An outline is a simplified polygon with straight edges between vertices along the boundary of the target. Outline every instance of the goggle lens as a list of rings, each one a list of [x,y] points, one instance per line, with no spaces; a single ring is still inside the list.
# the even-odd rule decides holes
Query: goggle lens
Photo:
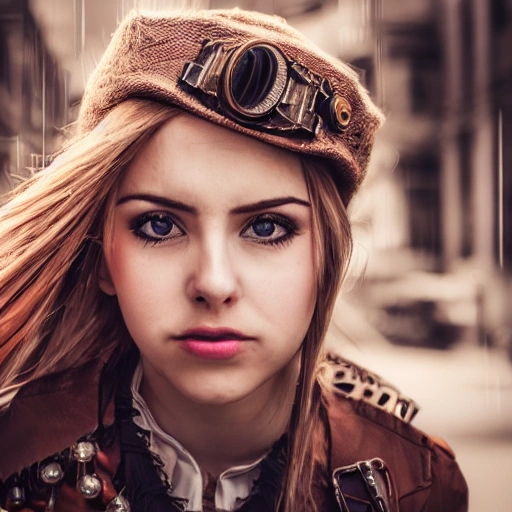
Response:
[[[231,94],[234,101],[244,110],[252,110],[263,102],[269,96],[276,79],[278,63],[275,56],[266,48],[262,46],[258,46],[246,50],[238,59],[234,66],[231,81]]]
[[[266,44],[250,43],[236,50],[230,57],[223,75],[223,91],[219,98],[222,104],[225,99],[225,106],[235,117],[240,116],[247,118],[256,119],[266,115],[279,103],[287,82],[288,74],[287,64],[283,54],[278,49]]]

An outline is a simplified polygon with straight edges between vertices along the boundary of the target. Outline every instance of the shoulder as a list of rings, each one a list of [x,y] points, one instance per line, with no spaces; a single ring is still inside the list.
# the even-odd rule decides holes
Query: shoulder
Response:
[[[99,383],[104,361],[96,360],[72,370],[42,378],[21,388],[8,408],[0,416],[0,511],[3,504],[9,510],[41,510],[47,505],[50,511],[58,491],[59,502],[54,510],[67,511],[105,510],[105,502],[117,499],[112,483],[113,474],[119,462],[118,444],[110,443],[106,446],[97,442]],[[103,430],[102,439],[113,439],[112,412],[109,406],[103,418],[108,425]],[[103,483],[100,500],[95,493],[101,479]]]
[[[94,430],[97,425],[98,393],[99,374],[104,363],[100,361],[93,361],[83,366],[58,374],[42,378],[21,388],[8,408],[0,413],[0,479],[4,479],[9,475],[71,445],[85,433]]]
[[[401,510],[421,510],[425,512],[462,512],[467,510],[467,486],[451,450],[411,425],[411,421],[419,409],[413,400],[402,395],[399,390],[375,374],[339,357],[330,355],[321,368],[319,379],[322,385],[324,401],[327,411],[331,443],[331,465],[332,469],[348,467],[362,461],[377,459],[384,461],[392,483],[393,491]]]

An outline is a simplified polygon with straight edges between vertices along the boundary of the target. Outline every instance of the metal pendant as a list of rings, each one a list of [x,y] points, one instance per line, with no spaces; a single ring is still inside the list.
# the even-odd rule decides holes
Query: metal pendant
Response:
[[[16,485],[9,489],[7,499],[11,506],[19,507],[24,503],[26,498],[25,491],[22,486]]]
[[[94,443],[86,441],[77,443],[72,449],[73,457],[77,462],[81,463],[85,463],[89,462],[93,459],[97,452],[97,447]]]
[[[119,494],[109,503],[106,509],[106,512],[130,512],[130,506],[127,499]]]
[[[51,462],[42,467],[40,471],[40,478],[43,483],[50,485],[54,485],[58,483],[64,476],[64,472],[61,466],[58,462]]]
[[[88,499],[92,499],[96,498],[101,494],[102,490],[102,483],[100,478],[95,474],[86,474],[78,480],[76,486],[77,490],[81,493],[84,498]]]

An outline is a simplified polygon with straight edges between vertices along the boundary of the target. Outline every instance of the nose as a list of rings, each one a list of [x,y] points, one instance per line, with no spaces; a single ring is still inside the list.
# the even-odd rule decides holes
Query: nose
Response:
[[[240,288],[228,247],[225,241],[218,237],[209,240],[199,245],[190,277],[188,285],[188,295],[195,303],[204,305],[208,309],[217,309],[222,306],[233,305],[240,297]]]

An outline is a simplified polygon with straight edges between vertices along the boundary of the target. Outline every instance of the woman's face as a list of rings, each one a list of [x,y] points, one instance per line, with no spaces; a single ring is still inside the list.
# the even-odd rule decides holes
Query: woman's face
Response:
[[[112,237],[105,241],[104,258],[106,270],[100,284],[103,291],[117,297],[127,327],[142,356],[145,379],[195,402],[215,404],[233,403],[263,389],[277,389],[284,375],[296,375],[301,345],[311,320],[316,299],[316,287],[312,235],[312,215],[307,188],[298,156],[188,115],[181,115],[166,123],[143,148],[129,166],[118,191]]]

